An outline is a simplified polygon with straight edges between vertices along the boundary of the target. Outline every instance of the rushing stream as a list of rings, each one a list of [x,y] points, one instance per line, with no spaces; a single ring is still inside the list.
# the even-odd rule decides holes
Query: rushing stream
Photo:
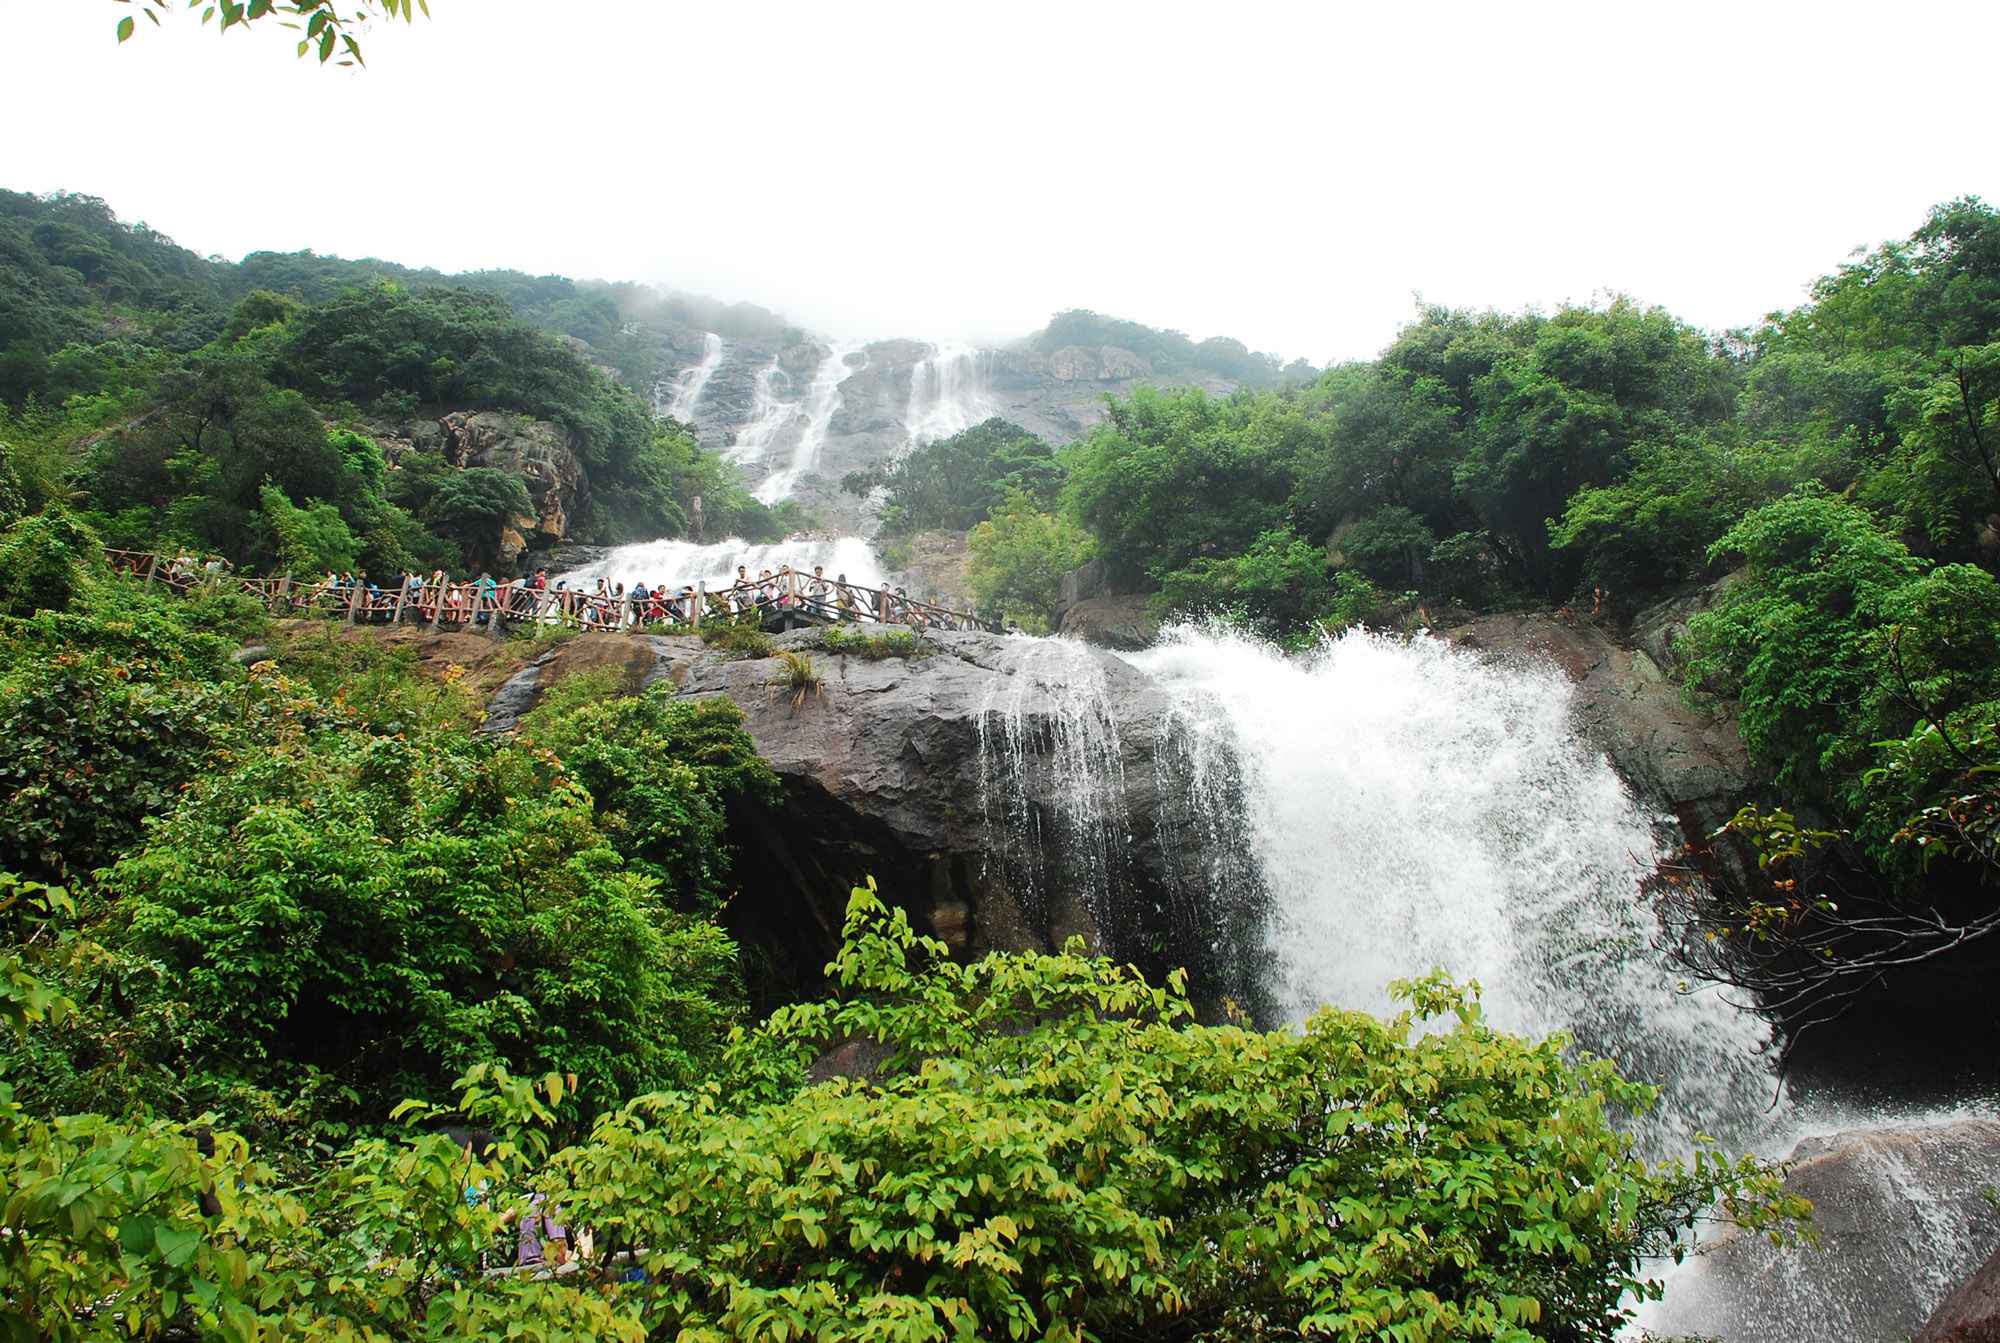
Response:
[[[1840,1129],[1825,1206],[1831,1251],[1735,1258],[1726,1273],[1699,1259],[1670,1270],[1666,1303],[1646,1308],[1641,1323],[1666,1335],[1715,1334],[1735,1343],[1902,1337],[2000,1238],[2000,1211],[1981,1199],[1997,1134],[1985,1110],[1840,1113],[1838,1097],[1793,1106],[1774,1078],[1769,1025],[1707,986],[1684,984],[1661,950],[1664,935],[1643,890],[1670,834],[1575,726],[1570,682],[1554,667],[1502,665],[1436,640],[1352,632],[1301,656],[1228,631],[1182,627],[1123,661],[1069,640],[1016,638],[994,652],[1005,674],[978,707],[979,810],[993,839],[985,861],[1048,922],[1070,900],[1103,930],[1173,926],[1165,945],[1225,985],[1251,985],[1265,1013],[1298,1023],[1324,1004],[1389,1012],[1388,983],[1439,968],[1477,985],[1497,1027],[1536,1036],[1557,1032],[1661,1089],[1660,1105],[1634,1127],[1653,1156],[1685,1155],[1697,1132],[1775,1157]],[[867,542],[849,538],[761,546],[659,542],[617,550],[570,580],[723,581],[735,568],[825,567],[872,586],[882,575]],[[1150,862],[1151,906],[1134,906],[1135,873]]]
[[[1500,1028],[1537,1035],[1560,1031],[1664,1091],[1653,1124],[1670,1134],[1746,1135],[1763,1124],[1777,1092],[1765,1059],[1769,1028],[1707,990],[1682,987],[1656,949],[1662,933],[1639,887],[1663,853],[1660,820],[1641,809],[1602,755],[1584,747],[1570,722],[1569,685],[1556,670],[1501,669],[1427,637],[1409,640],[1352,632],[1305,658],[1288,658],[1253,639],[1181,628],[1133,660],[1174,695],[1187,715],[1225,724],[1242,763],[1253,842],[1273,909],[1267,933],[1276,1006],[1297,1022],[1325,1003],[1387,1012],[1386,984],[1440,967],[1480,986],[1489,1016]]]

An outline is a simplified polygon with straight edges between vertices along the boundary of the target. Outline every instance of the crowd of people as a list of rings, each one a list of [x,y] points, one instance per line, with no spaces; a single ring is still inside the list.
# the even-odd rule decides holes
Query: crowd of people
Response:
[[[856,620],[929,628],[971,626],[972,619],[911,599],[903,588],[882,583],[878,590],[848,583],[845,573],[829,578],[820,565],[807,574],[785,566],[752,576],[740,565],[732,585],[706,594],[693,585],[626,584],[599,578],[587,586],[550,578],[546,569],[503,583],[484,571],[474,582],[454,583],[442,569],[428,575],[403,569],[385,584],[374,581],[366,571],[330,572],[295,596],[297,604],[350,611],[364,621],[390,621],[413,610],[436,624],[487,625],[496,613],[507,620],[578,626],[587,629],[642,629],[694,624],[697,604],[706,600],[703,617],[736,618],[753,612],[790,611],[826,620]]]
[[[752,575],[739,564],[733,582],[710,592],[687,583],[681,586],[615,583],[603,577],[573,586],[565,579],[551,579],[546,568],[503,582],[484,571],[474,581],[454,582],[442,568],[428,574],[404,568],[380,582],[363,569],[328,570],[321,578],[292,586],[290,579],[242,579],[244,587],[268,598],[273,608],[316,609],[348,614],[362,622],[386,623],[415,617],[437,625],[487,626],[497,614],[505,620],[594,629],[643,629],[693,625],[700,604],[702,618],[737,619],[752,613],[795,612],[811,618],[940,629],[979,628],[977,619],[910,598],[903,587],[852,585],[844,573],[828,577],[822,565],[808,573],[786,566]],[[227,561],[183,553],[170,560],[135,551],[113,551],[112,562],[133,576],[155,577],[180,591],[233,574]]]

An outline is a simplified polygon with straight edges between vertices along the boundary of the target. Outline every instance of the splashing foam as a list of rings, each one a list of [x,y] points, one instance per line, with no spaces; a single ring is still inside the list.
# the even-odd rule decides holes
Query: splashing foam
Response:
[[[1767,1061],[1769,1026],[1705,988],[1682,989],[1661,954],[1663,934],[1640,885],[1664,852],[1662,821],[1639,807],[1611,766],[1582,742],[1571,719],[1569,684],[1557,670],[1496,667],[1426,636],[1409,641],[1354,631],[1300,660],[1242,635],[1180,627],[1133,661],[1181,701],[1182,713],[1227,724],[1240,756],[1254,837],[1273,911],[1268,933],[1274,1003],[1296,1022],[1325,1004],[1390,1012],[1389,982],[1441,968],[1481,986],[1489,1018],[1500,1028],[1533,1035],[1566,1032],[1581,1049],[1617,1059],[1626,1075],[1662,1087],[1661,1106],[1642,1126],[1650,1144],[1676,1145],[1696,1130],[1739,1138],[1765,1126],[1776,1089]]]
[[[572,587],[586,586],[601,578],[611,582],[661,584],[674,588],[706,581],[711,591],[732,583],[739,564],[753,577],[767,569],[775,572],[785,566],[809,575],[814,566],[823,566],[829,579],[844,573],[850,583],[875,588],[886,579],[871,546],[858,536],[827,539],[797,539],[764,545],[735,538],[704,545],[682,540],[660,540],[617,547],[593,563],[557,576]]]

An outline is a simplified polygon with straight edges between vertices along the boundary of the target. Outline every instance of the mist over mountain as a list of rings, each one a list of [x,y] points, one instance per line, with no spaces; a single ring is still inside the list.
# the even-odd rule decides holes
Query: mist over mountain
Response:
[[[909,338],[856,342],[810,331],[765,307],[623,281],[587,280],[504,269],[452,273],[372,257],[353,259],[303,252],[256,251],[237,261],[199,255],[155,230],[122,222],[108,202],[85,195],[0,193],[0,398],[55,400],[85,389],[81,369],[130,344],[180,355],[221,333],[232,305],[261,290],[306,305],[328,303],[346,291],[387,283],[415,290],[464,288],[499,295],[517,318],[572,342],[586,357],[650,400],[656,411],[691,425],[701,446],[722,453],[765,504],[791,498],[838,526],[862,525],[861,502],[837,490],[839,477],[999,414],[1058,445],[1075,439],[1104,418],[1104,397],[1147,383],[1199,387],[1212,392],[1309,380],[1319,372],[1301,359],[1288,364],[1225,336],[1203,339],[1077,308],[1055,314],[1044,328],[995,348]]]

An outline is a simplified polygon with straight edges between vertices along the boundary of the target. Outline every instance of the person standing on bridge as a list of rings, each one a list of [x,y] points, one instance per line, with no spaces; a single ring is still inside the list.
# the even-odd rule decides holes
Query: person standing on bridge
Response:
[[[807,602],[807,610],[815,616],[826,617],[829,613],[826,599],[829,591],[829,586],[823,571],[823,566],[816,565],[813,570],[813,576],[806,586]]]

